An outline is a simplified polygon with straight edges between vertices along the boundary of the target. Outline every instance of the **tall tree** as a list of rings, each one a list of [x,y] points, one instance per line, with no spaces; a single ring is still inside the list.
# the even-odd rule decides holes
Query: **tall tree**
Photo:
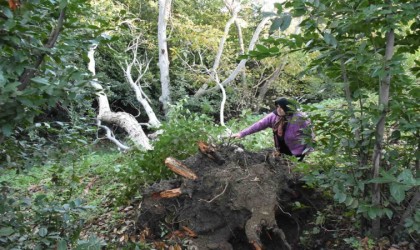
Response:
[[[131,62],[125,61],[125,66],[121,66],[127,81],[132,89],[134,90],[137,101],[141,104],[147,115],[149,119],[147,126],[153,128],[158,128],[161,124],[150,104],[150,100],[146,94],[143,90],[140,82],[148,70],[149,68],[150,61],[147,57],[147,54],[144,55],[142,60],[138,58],[138,51],[140,44],[141,35],[138,35],[131,43],[128,47],[126,51],[133,53]],[[137,72],[137,77],[134,81],[132,74],[132,70],[133,66],[135,67]]]
[[[162,93],[159,99],[162,104],[165,115],[168,111],[169,105],[171,99],[170,96],[170,88],[169,65],[168,51],[167,40],[167,35],[166,33],[167,25],[171,10],[171,0],[159,0],[159,6],[158,29],[158,37],[159,51],[158,49],[159,57],[159,65],[160,73],[161,89]]]

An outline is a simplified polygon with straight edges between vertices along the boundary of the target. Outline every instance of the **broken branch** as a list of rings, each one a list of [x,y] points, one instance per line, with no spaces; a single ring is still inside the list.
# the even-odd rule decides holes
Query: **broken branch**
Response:
[[[179,161],[171,157],[169,157],[165,159],[165,165],[174,172],[186,178],[194,180],[198,178],[195,173],[182,163]]]
[[[180,196],[182,193],[180,188],[174,188],[176,189],[166,190],[159,193],[161,194],[159,194],[161,198],[171,198]]]

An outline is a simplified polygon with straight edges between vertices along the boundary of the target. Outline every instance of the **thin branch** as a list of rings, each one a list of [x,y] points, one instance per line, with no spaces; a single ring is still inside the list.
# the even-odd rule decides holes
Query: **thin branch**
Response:
[[[18,86],[18,90],[22,91],[23,90],[27,88],[29,84],[31,79],[34,77],[36,72],[43,61],[44,57],[47,53],[48,52],[43,52],[36,56],[35,62],[33,66],[24,70],[19,79],[19,81],[22,83]],[[48,40],[44,46],[45,48],[49,49],[53,48],[57,40],[63,26],[65,15],[66,8],[63,8],[60,12],[57,25],[53,30],[50,35]]]
[[[260,23],[257,27],[250,42],[248,49],[248,51],[252,51],[253,50],[256,43],[258,41],[259,35],[268,21],[272,19],[274,17],[265,17]],[[245,65],[247,61],[247,59],[242,59],[235,69],[232,72],[220,85],[225,86],[232,82],[241,71]],[[217,90],[220,88],[219,85],[217,85],[211,89],[207,89],[208,85],[206,84],[196,92],[195,97],[199,97]]]
[[[106,137],[115,144],[117,145],[120,150],[125,151],[130,149],[130,147],[126,146],[116,139],[111,130],[111,129],[104,125],[101,125],[101,122],[98,118],[97,121],[97,126],[104,129],[106,132]]]
[[[228,182],[226,179],[226,184],[224,190],[219,194],[215,196],[215,197],[208,201],[203,199],[199,199],[199,201],[204,201],[208,203],[211,203],[212,202],[219,197],[224,194],[227,188],[229,183]]]

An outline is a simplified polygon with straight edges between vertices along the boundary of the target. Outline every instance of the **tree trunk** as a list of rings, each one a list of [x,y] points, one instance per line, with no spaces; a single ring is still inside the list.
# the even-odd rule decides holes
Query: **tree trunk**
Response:
[[[344,85],[344,92],[348,106],[349,109],[351,113],[351,116],[354,117],[352,101],[350,86],[345,65],[344,59],[342,57],[341,62],[341,69],[342,77]]]
[[[259,35],[268,21],[272,19],[274,17],[265,17],[260,23],[257,27],[250,42],[248,49],[248,51],[252,51],[259,37]],[[244,59],[240,61],[240,62],[231,74],[222,82],[221,83],[222,87],[227,85],[235,79],[237,75],[241,72],[245,65],[248,59]],[[221,87],[218,85],[210,89],[207,89],[209,85],[205,84],[195,93],[194,97],[199,97],[212,92],[216,91]]]
[[[242,31],[239,21],[238,23],[238,20],[235,20],[235,24],[237,29],[238,35],[238,40],[240,48],[240,55],[244,55],[245,54],[245,50]],[[243,87],[246,87],[246,75],[245,70],[242,70],[241,74],[242,78],[242,83]]]
[[[43,61],[44,57],[47,53],[48,52],[43,52],[36,56],[34,65],[30,68],[26,68],[19,78],[21,85],[18,86],[18,90],[22,91],[22,90],[26,89],[29,84],[31,79],[34,77],[36,72]],[[60,12],[57,25],[53,30],[51,33],[47,42],[44,46],[45,48],[49,49],[53,48],[57,40],[62,28],[64,21],[66,8],[63,8]]]
[[[287,61],[285,61],[280,65],[279,65],[270,77],[265,82],[259,89],[258,99],[257,106],[257,110],[255,111],[259,111],[261,103],[262,103],[268,90],[268,89],[272,83],[276,80],[277,80],[284,68],[287,63]]]
[[[169,62],[167,44],[167,37],[166,33],[167,21],[168,21],[171,8],[171,0],[159,0],[159,6],[158,29],[158,37],[159,57],[159,61],[160,77],[162,93],[159,99],[162,104],[163,110],[166,116],[169,108],[170,98],[170,87],[169,66]]]
[[[394,50],[394,40],[395,42],[394,30],[391,30],[386,33],[386,42],[385,61],[385,69],[387,72],[386,76],[382,80],[381,78],[379,97],[379,106],[382,110],[381,115],[376,127],[375,136],[375,144],[373,156],[373,178],[379,177],[379,175],[381,160],[384,132],[385,128],[386,114],[388,110],[389,98],[389,93],[391,80],[391,76],[390,69],[388,64],[392,58]],[[380,206],[381,202],[381,192],[379,183],[374,183],[372,193],[372,202],[373,206]],[[380,218],[376,217],[372,222],[372,233],[374,237],[380,237]]]
[[[140,125],[135,118],[135,117],[130,114],[123,112],[112,112],[110,108],[109,102],[107,96],[104,91],[102,86],[98,83],[95,78],[91,83],[93,87],[97,90],[97,92],[99,107],[98,119],[104,122],[115,124],[124,129],[128,134],[130,138],[139,149],[144,150],[151,150],[152,147],[148,139]],[[91,73],[96,76],[95,67],[95,62],[94,57],[95,47],[92,47],[88,53],[88,58],[90,59],[88,68]]]
[[[215,81],[216,79],[214,75],[217,74],[217,70],[219,66],[222,55],[224,49],[224,45],[226,41],[229,31],[230,27],[235,21],[236,20],[239,9],[240,8],[236,8],[232,13],[232,17],[228,21],[225,26],[224,33],[220,41],[216,57],[212,68],[211,71],[212,80]]]

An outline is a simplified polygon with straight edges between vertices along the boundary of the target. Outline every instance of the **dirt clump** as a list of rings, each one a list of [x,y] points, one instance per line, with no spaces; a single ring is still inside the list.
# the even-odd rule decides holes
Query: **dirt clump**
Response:
[[[171,180],[167,180],[156,183],[142,191],[144,198],[142,202],[137,220],[137,227],[145,238],[156,239],[166,232],[172,236],[179,236],[181,232],[189,237],[187,243],[184,238],[183,244],[188,245],[188,249],[299,249],[299,235],[302,223],[314,214],[311,200],[307,202],[309,209],[301,210],[297,216],[291,209],[290,204],[296,201],[305,202],[309,196],[296,182],[297,178],[295,174],[290,174],[290,162],[283,158],[274,156],[272,150],[264,150],[258,153],[248,152],[237,146],[232,145],[224,146],[211,146],[205,145],[205,149],[180,163],[190,170],[190,175]]]

